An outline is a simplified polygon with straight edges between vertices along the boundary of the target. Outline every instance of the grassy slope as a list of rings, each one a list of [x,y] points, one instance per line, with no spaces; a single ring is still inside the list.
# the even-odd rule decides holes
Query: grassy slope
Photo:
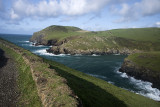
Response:
[[[63,40],[68,37],[75,36],[77,37],[64,44],[64,47],[67,47],[71,49],[81,49],[85,50],[90,49],[94,49],[107,50],[107,48],[113,49],[112,48],[116,49],[120,49],[125,47],[132,50],[135,49],[150,51],[154,50],[155,51],[160,50],[160,41],[159,43],[160,37],[160,28],[145,28],[125,29],[118,29],[106,31],[90,32],[92,31],[84,31],[78,28],[66,26],[52,26],[44,29],[39,32],[35,33],[32,37],[32,39],[34,39],[41,34],[46,35],[42,38],[46,40],[58,39],[59,41]]]
[[[35,81],[33,81],[30,69],[29,66],[31,65],[27,65],[24,61],[22,57],[27,57],[27,58],[30,62],[30,64],[35,67],[32,67],[32,69],[37,72],[33,75],[37,75],[36,74],[43,78],[46,78],[47,80],[46,86],[41,88],[44,90],[40,93],[46,94],[47,98],[46,97],[45,102],[47,102],[49,106],[51,105],[55,107],[58,107],[63,105],[67,107],[74,107],[77,105],[77,101],[75,98],[75,96],[70,89],[66,84],[66,80],[63,78],[57,75],[54,69],[48,69],[49,65],[47,63],[43,62],[43,60],[42,58],[37,56],[26,50],[15,45],[4,40],[0,39],[0,47],[4,49],[7,53],[13,56],[17,62],[20,74],[19,78],[18,79],[19,87],[21,94],[19,102],[19,105],[31,107],[39,107],[41,106],[41,102],[39,100],[37,93],[37,88],[35,85]],[[12,49],[4,47],[6,45],[12,48]],[[13,49],[20,52],[19,54],[16,52],[12,50]],[[45,95],[41,96],[43,97],[44,96],[45,98]]]
[[[111,36],[120,37],[128,39],[136,40],[140,41],[144,41],[159,42],[160,38],[160,28],[138,28],[122,29],[116,29],[105,31],[100,31],[94,32],[88,31],[84,31],[76,27],[66,26],[58,26],[52,25],[54,26],[50,26],[38,32],[36,32],[37,34],[36,36],[38,36],[38,34],[45,34],[45,39],[49,40],[52,39],[57,38],[61,39],[72,36],[101,36],[99,37],[104,36],[108,37]]]
[[[136,53],[128,56],[128,59],[132,61],[137,64],[137,66],[143,67],[149,69],[153,70],[155,74],[160,75],[160,65],[159,67],[160,61],[160,52],[148,52],[144,53]]]
[[[159,42],[160,40],[160,28],[135,28],[133,29],[120,29],[110,30],[111,33],[115,36],[121,37],[129,39],[137,40],[138,41],[144,41]]]
[[[84,106],[87,107],[107,107],[105,106],[112,107],[116,107],[114,106],[123,107],[127,106],[130,107],[141,107],[139,106],[146,107],[156,107],[160,106],[160,103],[149,99],[139,95],[137,95],[133,93],[123,89],[117,87],[104,81],[94,77],[90,76],[78,71],[74,70],[56,62],[51,61],[44,59],[45,61],[46,62],[50,64],[52,69],[56,69],[57,73],[61,76],[67,79],[68,83],[68,84],[80,98],[81,99]]]
[[[69,37],[73,35],[73,36],[78,34],[80,33],[76,31],[81,31],[81,29],[74,27],[69,26],[61,27],[63,26],[58,26],[52,25],[54,26],[50,26],[38,32],[36,32],[34,33],[34,37],[32,37],[33,39],[42,34],[46,35],[45,36],[44,39],[47,40],[55,39],[59,40],[63,40],[64,38]]]
[[[8,48],[7,48],[4,46],[0,44],[0,48],[4,50],[8,55],[12,56],[13,60],[17,61],[16,62],[17,68],[19,71],[19,73],[18,80],[17,80],[20,93],[19,102],[18,101],[18,106],[33,107],[41,107],[42,105],[37,93],[37,89],[34,81],[31,74],[30,67],[27,65],[26,64],[23,59],[21,55]]]

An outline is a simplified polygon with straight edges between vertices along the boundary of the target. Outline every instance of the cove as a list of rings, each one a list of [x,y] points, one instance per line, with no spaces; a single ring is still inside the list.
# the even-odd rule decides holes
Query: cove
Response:
[[[4,34],[0,34],[0,38],[1,37],[11,42],[28,50],[36,54],[45,58],[59,62],[67,66],[80,71],[87,74],[104,80],[119,87],[126,89],[141,95],[146,96],[155,100],[160,100],[159,94],[160,96],[160,92],[158,89],[154,88],[151,87],[151,83],[142,81],[141,80],[137,80],[132,77],[127,76],[125,73],[122,73],[118,72],[118,70],[123,62],[124,58],[128,56],[122,55],[108,55],[102,56],[94,55],[90,56],[74,55],[63,55],[65,54],[56,55],[45,52],[47,51],[45,50],[49,48],[48,46],[33,46],[31,42],[29,42],[29,37],[30,39],[31,35],[22,35]]]

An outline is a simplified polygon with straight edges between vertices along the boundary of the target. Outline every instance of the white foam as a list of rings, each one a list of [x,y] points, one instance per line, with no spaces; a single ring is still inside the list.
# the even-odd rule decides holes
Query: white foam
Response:
[[[48,47],[46,46],[42,45],[38,45],[36,46],[32,44],[34,43],[30,42],[29,46],[33,47]],[[49,48],[47,48],[47,49],[48,49]]]
[[[159,90],[156,88],[152,88],[152,83],[150,82],[148,82],[136,79],[133,77],[128,76],[126,73],[124,73],[117,71],[118,74],[120,74],[120,76],[124,78],[128,78],[131,84],[133,84],[137,86],[137,88],[141,90],[141,91],[136,92],[134,93],[139,94],[152,99],[158,101],[160,101],[160,90]],[[133,92],[135,91],[131,90],[129,90]]]
[[[76,54],[73,56],[82,56],[82,54]]]
[[[121,73],[120,76],[124,78],[129,78],[127,74],[125,73]]]
[[[49,48],[42,48],[44,49],[37,50],[32,53],[35,53],[40,55],[53,56],[65,56],[70,54],[60,54],[56,55],[52,53],[49,53],[45,50]]]
[[[21,42],[29,43],[31,41],[18,41]]]
[[[31,44],[32,46],[37,47],[46,47],[43,45],[38,45],[36,46]]]
[[[94,56],[99,56],[101,55],[93,54],[91,55]]]
[[[115,55],[121,55],[119,54],[112,54]]]
[[[106,79],[107,77],[100,75],[93,74],[87,73],[88,75],[99,78]]]
[[[143,89],[143,90],[138,92],[142,95],[150,98],[157,101],[160,101],[160,90],[159,90],[156,88],[152,88],[152,83],[143,81],[142,80],[138,80],[133,77],[130,77],[130,81],[132,82],[141,89]]]
[[[23,41],[29,43],[31,41]]]

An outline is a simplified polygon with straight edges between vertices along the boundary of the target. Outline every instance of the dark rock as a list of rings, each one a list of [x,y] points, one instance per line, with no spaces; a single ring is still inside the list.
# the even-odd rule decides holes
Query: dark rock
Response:
[[[48,40],[47,46],[48,45],[49,46],[54,45],[58,42],[57,41],[56,39],[51,39],[53,40]]]
[[[151,70],[143,67],[141,66],[136,65],[136,64],[131,61],[127,59],[126,58],[120,69],[119,70],[120,72],[124,72],[128,74],[127,75],[135,77],[136,79],[140,79],[146,81],[148,81],[152,83],[152,87],[160,89],[160,81],[159,83],[160,79],[160,76],[154,74],[154,71]]]

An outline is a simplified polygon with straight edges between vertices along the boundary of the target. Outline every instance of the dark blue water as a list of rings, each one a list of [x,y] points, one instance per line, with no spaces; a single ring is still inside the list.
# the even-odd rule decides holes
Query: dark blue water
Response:
[[[45,50],[49,48],[48,46],[33,46],[31,42],[29,42],[29,37],[30,39],[31,35],[22,35],[4,34],[0,34],[0,38],[1,37],[19,46],[31,51],[32,52],[45,58],[59,62],[67,66],[85,73],[92,76],[102,79],[108,82],[117,86],[145,96],[151,98],[155,100],[160,100],[160,91],[157,89],[151,87],[152,84],[148,82],[140,81],[142,80],[137,80],[132,77],[127,76],[125,73],[122,73],[118,72],[118,70],[123,62],[124,58],[128,56],[122,55],[111,55],[99,56],[93,55],[95,56],[91,56],[73,55],[75,56],[69,55],[63,55],[65,54],[56,55],[45,52],[47,51]]]

